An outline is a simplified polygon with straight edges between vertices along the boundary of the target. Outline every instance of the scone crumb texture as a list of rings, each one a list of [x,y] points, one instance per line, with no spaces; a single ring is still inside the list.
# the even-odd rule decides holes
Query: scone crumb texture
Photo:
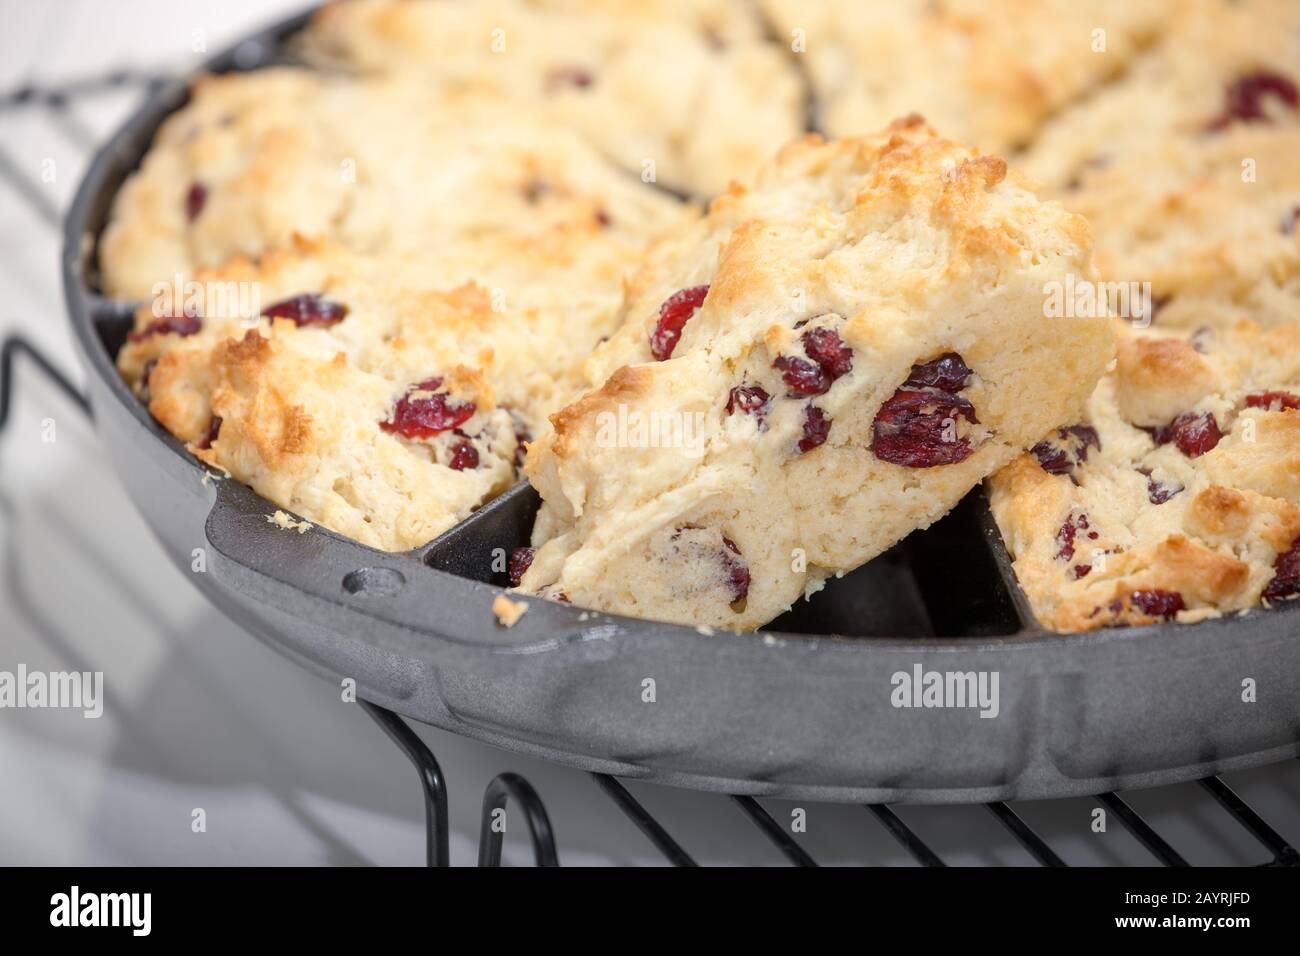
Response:
[[[502,594],[495,598],[492,605],[492,610],[501,625],[507,628],[511,628],[521,619],[528,609],[527,603],[523,601],[514,601]]]

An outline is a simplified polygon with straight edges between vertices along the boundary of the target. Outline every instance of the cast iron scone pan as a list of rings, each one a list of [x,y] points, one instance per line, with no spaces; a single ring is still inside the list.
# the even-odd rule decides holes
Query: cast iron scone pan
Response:
[[[1293,606],[1186,625],[1160,625],[1065,636],[1045,633],[1029,612],[981,493],[975,492],[947,518],[841,580],[757,634],[714,633],[605,615],[535,599],[517,627],[502,629],[489,608],[505,581],[490,577],[492,550],[526,543],[538,496],[522,484],[433,542],[404,555],[376,552],[319,528],[299,536],[265,521],[276,507],[233,480],[216,480],[150,417],[115,372],[114,357],[130,326],[130,308],[98,295],[94,249],[117,189],[143,156],[160,121],[186,101],[185,81],[160,90],[111,140],[90,166],[66,221],[63,274],[70,319],[86,364],[96,427],[122,482],[170,555],[220,611],[291,658],[334,680],[354,678],[361,696],[398,713],[508,749],[591,770],[710,790],[826,800],[881,802],[964,802],[1075,795],[1161,784],[1274,761],[1300,753],[1300,617]],[[998,715],[984,718],[973,708],[897,708],[891,702],[893,674],[921,671],[998,673]],[[212,59],[208,71],[247,70],[283,61],[283,41],[307,19],[299,15]],[[1243,703],[1243,680],[1257,682],[1257,703]],[[190,571],[198,548],[206,551],[206,572]]]

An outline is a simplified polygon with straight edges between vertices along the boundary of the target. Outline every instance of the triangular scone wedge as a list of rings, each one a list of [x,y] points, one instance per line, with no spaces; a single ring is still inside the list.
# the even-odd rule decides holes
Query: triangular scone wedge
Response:
[[[587,364],[600,386],[552,417],[553,428],[531,447],[525,471],[545,500],[532,538],[536,553],[521,587],[583,606],[654,619],[739,629],[760,627],[831,575],[851,570],[946,513],[970,488],[1057,426],[1074,421],[1113,354],[1113,328],[1106,314],[1050,318],[1052,290],[1091,278],[1089,234],[1084,220],[1037,198],[1004,161],[942,138],[914,115],[873,136],[827,143],[812,135],[788,146],[750,190],[736,187],[715,202],[703,221],[652,248],[626,294],[622,328]]]

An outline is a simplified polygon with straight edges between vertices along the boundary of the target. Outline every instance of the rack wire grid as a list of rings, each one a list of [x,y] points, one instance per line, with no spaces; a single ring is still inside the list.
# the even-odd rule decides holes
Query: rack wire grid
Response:
[[[109,91],[135,89],[148,94],[167,80],[166,76],[124,70],[55,85],[28,85],[0,94],[0,117],[20,111],[39,114],[87,154],[96,146],[96,136],[77,117],[71,106]],[[501,866],[504,831],[495,823],[511,801],[517,806],[531,841],[534,862],[538,867],[560,866],[556,835],[543,801],[527,779],[510,771],[495,776],[483,790],[477,864],[486,867]],[[403,717],[361,700],[363,709],[409,759],[419,776],[425,807],[425,854],[427,866],[449,866],[448,801],[446,779],[434,754]],[[1264,857],[1256,865],[1268,867],[1300,867],[1298,851],[1217,775],[1196,781],[1261,849]],[[9,421],[15,384],[15,365],[20,356],[46,377],[88,418],[93,414],[85,394],[38,349],[18,333],[6,337],[0,350],[0,435]],[[592,773],[597,789],[617,806],[670,865],[695,866],[698,862],[615,776]],[[1102,793],[1096,798],[1160,865],[1174,867],[1191,865],[1120,793]],[[728,798],[792,866],[818,866],[808,851],[753,797],[733,794]],[[0,143],[0,181],[27,202],[49,229],[58,228],[62,213],[36,180]],[[1039,866],[1067,866],[1055,849],[1008,803],[996,802],[983,805]],[[944,867],[946,861],[890,806],[870,803],[862,808],[923,867]]]

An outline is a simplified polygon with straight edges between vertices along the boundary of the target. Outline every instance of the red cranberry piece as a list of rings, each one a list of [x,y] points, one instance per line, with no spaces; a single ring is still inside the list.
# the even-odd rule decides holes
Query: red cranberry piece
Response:
[[[510,587],[518,587],[524,575],[530,567],[535,557],[535,549],[528,547],[518,547],[513,550],[509,557],[507,570]]]
[[[1300,206],[1294,206],[1284,217],[1281,224],[1281,233],[1288,236],[1294,234],[1296,228],[1297,222],[1300,222]]]
[[[831,425],[831,421],[821,409],[810,404],[805,407],[802,428],[803,436],[798,443],[799,452],[805,453],[821,445],[826,441]]]
[[[732,553],[723,555],[724,561],[728,574],[728,582],[731,590],[733,607],[746,598],[751,584],[751,574],[746,565],[738,559],[742,554],[733,541],[724,535],[723,540],[724,545]]]
[[[442,386],[442,378],[435,377],[410,386],[406,394],[397,402],[389,419],[380,423],[382,429],[409,439],[426,438],[461,425],[473,415],[476,409],[475,403],[458,403],[450,401],[448,394],[436,391]]]
[[[597,224],[603,228],[607,228],[611,226],[613,222],[611,215],[603,208],[599,208],[596,212],[595,217]]]
[[[1074,580],[1078,580],[1088,575],[1092,569],[1092,566],[1087,564],[1081,564],[1073,567],[1072,571]]]
[[[1091,529],[1087,513],[1071,513],[1066,519],[1057,533],[1056,540],[1059,548],[1055,558],[1070,561],[1074,556],[1077,537],[1082,533],[1087,539],[1094,540],[1099,538],[1098,532]]]
[[[1283,410],[1284,409],[1300,410],[1300,397],[1284,391],[1268,391],[1255,393],[1246,396],[1245,403],[1246,407]]]
[[[200,215],[205,206],[208,194],[207,188],[199,182],[194,182],[190,186],[185,198],[185,208],[188,220],[192,222]]]
[[[212,415],[206,432],[195,445],[200,449],[210,449],[212,444],[218,437],[223,421],[222,416]]]
[[[1173,497],[1185,490],[1183,486],[1166,484],[1151,477],[1153,470],[1145,468],[1138,468],[1137,471],[1148,478],[1148,496],[1151,503],[1157,505],[1165,503]]]
[[[787,396],[794,398],[814,396],[825,393],[831,385],[831,379],[820,366],[800,358],[791,356],[779,356],[772,365],[782,372],[782,379],[788,388]]]
[[[1031,450],[1042,468],[1050,474],[1059,475],[1069,475],[1074,465],[1084,463],[1087,459],[1090,447],[1100,450],[1101,446],[1099,436],[1095,429],[1086,425],[1075,425],[1058,429],[1054,439],[1038,442]]]
[[[1222,436],[1216,421],[1210,412],[1187,412],[1180,415],[1169,424],[1156,429],[1151,433],[1157,444],[1166,444],[1172,441],[1186,455],[1191,458],[1199,457],[1216,447]]]
[[[844,344],[839,334],[833,329],[823,327],[805,331],[801,337],[805,352],[819,367],[833,381],[849,373],[852,369],[852,350]]]
[[[1274,563],[1275,573],[1262,592],[1263,601],[1271,604],[1300,595],[1300,537],[1293,543],[1288,551],[1279,555]]]
[[[709,291],[708,284],[680,290],[668,298],[661,306],[658,320],[650,338],[650,345],[652,354],[656,360],[662,361],[671,357],[686,323],[703,303]]]
[[[269,318],[281,318],[290,319],[299,327],[316,325],[326,327],[336,324],[344,319],[349,311],[347,306],[326,299],[319,294],[311,293],[300,295],[275,303],[263,311],[262,316]]]
[[[526,456],[526,444],[533,439],[528,428],[512,408],[509,412],[511,416],[516,443],[513,461],[515,469],[522,469]]]
[[[467,438],[463,438],[452,445],[452,456],[447,466],[453,470],[468,470],[476,469],[479,465],[479,454],[474,445]]]
[[[564,87],[571,87],[579,89],[585,89],[591,87],[595,81],[593,74],[587,69],[576,66],[565,66],[555,68],[549,71],[546,78],[546,86],[549,92]]]
[[[726,411],[728,415],[734,414],[736,410],[755,416],[761,429],[765,426],[770,400],[769,394],[760,386],[738,386],[731,389],[726,406]]]
[[[969,441],[961,437],[946,440],[957,417],[962,416],[972,423],[978,423],[971,403],[962,397],[941,392],[901,390],[883,404],[874,421],[872,450],[879,459],[908,467],[930,467],[960,462],[973,453]]]
[[[141,388],[143,400],[147,403],[150,398],[150,378],[158,362],[158,358],[153,358],[146,361],[141,372]]]
[[[1144,613],[1150,616],[1166,619],[1172,619],[1179,611],[1184,609],[1185,605],[1181,593],[1157,589],[1133,591],[1129,596],[1130,603]]]
[[[127,337],[129,342],[137,343],[158,334],[176,334],[184,337],[198,333],[202,326],[202,320],[196,316],[188,315],[173,315],[150,321],[143,330],[129,332]]]
[[[972,372],[959,354],[950,352],[928,362],[914,365],[907,380],[903,384],[903,388],[918,388],[931,387],[950,393],[958,392],[967,385]]]
[[[1227,89],[1224,113],[1210,123],[1210,128],[1216,130],[1223,129],[1236,119],[1245,122],[1268,122],[1269,118],[1262,108],[1265,95],[1273,95],[1294,111],[1300,103],[1300,95],[1295,84],[1287,77],[1271,71],[1262,71],[1238,77]]]

